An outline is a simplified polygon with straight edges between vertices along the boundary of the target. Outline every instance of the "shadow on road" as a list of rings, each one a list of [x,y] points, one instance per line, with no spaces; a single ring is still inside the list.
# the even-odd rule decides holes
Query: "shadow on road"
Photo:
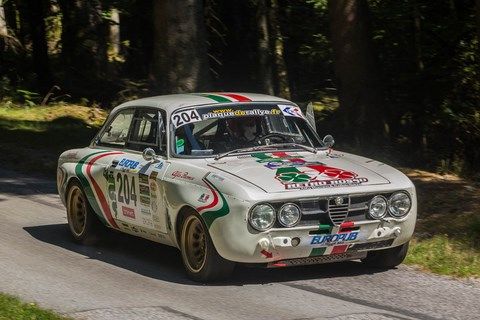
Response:
[[[49,194],[56,195],[57,193],[56,185],[53,176],[51,180],[44,179],[45,177],[37,175],[29,175],[15,171],[10,170],[0,169],[0,193],[23,196]]]
[[[94,246],[87,246],[79,245],[73,242],[65,224],[55,224],[23,228],[36,239],[86,256],[148,277],[170,282],[193,285],[202,285],[191,281],[185,275],[179,251],[175,248],[113,231],[108,231],[108,235]],[[211,284],[216,286],[231,285],[261,284],[325,278],[344,277],[350,277],[381,272],[381,270],[369,268],[358,262],[345,262],[341,263],[272,269],[238,266],[229,280],[222,282]]]

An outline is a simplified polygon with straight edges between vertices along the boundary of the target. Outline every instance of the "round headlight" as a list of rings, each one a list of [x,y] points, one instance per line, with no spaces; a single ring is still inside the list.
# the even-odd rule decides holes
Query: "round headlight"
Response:
[[[280,224],[286,227],[292,227],[296,225],[300,220],[301,216],[301,212],[298,206],[292,203],[287,203],[282,206],[278,213],[278,217],[277,217]]]
[[[271,205],[267,204],[259,204],[254,207],[251,211],[249,217],[249,221],[252,227],[259,231],[263,231],[267,230],[273,226],[275,222],[275,209]]]
[[[379,219],[383,218],[386,214],[387,210],[387,199],[383,196],[377,195],[370,201],[369,208],[368,212],[371,218],[375,219]]]
[[[396,192],[391,195],[388,201],[388,205],[389,213],[394,217],[402,217],[406,215],[410,211],[411,205],[411,201],[410,197],[406,192],[402,191],[398,192]]]

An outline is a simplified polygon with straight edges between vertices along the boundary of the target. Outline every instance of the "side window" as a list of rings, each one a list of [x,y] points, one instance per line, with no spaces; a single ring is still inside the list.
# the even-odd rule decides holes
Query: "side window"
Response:
[[[123,148],[127,139],[129,128],[133,118],[134,110],[125,110],[116,115],[116,116],[108,125],[102,134],[99,140],[98,145],[106,145],[114,147]]]
[[[164,129],[159,131],[159,124],[163,126],[163,122],[161,118],[159,120],[159,112],[156,110],[144,110],[138,109],[133,119],[131,132],[127,144],[127,148],[138,151],[142,151],[148,147],[153,148],[157,153],[161,153],[159,136],[164,136]]]

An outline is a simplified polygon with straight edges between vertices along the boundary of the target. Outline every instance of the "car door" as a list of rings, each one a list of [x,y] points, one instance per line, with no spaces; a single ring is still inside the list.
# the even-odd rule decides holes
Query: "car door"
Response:
[[[167,232],[166,210],[163,204],[163,187],[160,182],[167,166],[165,159],[165,128],[162,115],[157,109],[141,108],[136,107],[125,146],[125,153],[117,156],[112,161],[107,174],[109,186],[109,190],[114,191],[112,197],[116,200],[111,202],[112,210],[120,227],[136,233],[146,233],[145,229],[154,230],[163,233]],[[155,160],[145,160],[142,153],[147,148],[153,149],[157,155]]]

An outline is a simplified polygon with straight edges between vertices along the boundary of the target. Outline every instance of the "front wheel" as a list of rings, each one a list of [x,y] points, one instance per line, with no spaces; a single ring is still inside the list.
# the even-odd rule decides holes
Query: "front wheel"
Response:
[[[394,268],[403,262],[408,252],[409,242],[405,243],[405,244],[395,247],[381,250],[371,251],[367,253],[367,257],[361,260],[366,264],[371,267],[386,269]]]
[[[183,222],[181,232],[181,250],[183,263],[187,273],[188,277],[195,281],[203,282],[207,282],[219,280],[227,278],[232,273],[235,263],[222,258],[218,253],[215,248],[205,225],[198,215],[191,213]]]
[[[93,211],[81,186],[77,181],[73,181],[70,186],[67,193],[67,219],[70,232],[73,238],[77,243],[89,245],[95,243],[99,238],[104,228]]]

